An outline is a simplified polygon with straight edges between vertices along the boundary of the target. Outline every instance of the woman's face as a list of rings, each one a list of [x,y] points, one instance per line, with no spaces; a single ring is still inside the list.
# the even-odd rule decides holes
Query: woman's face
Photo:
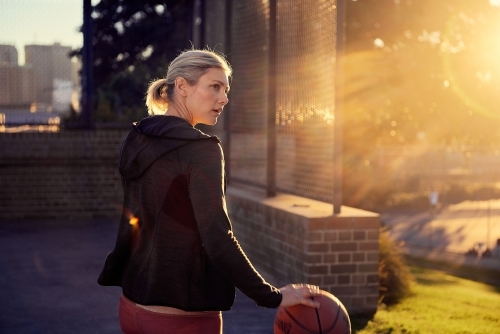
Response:
[[[200,78],[196,84],[192,86],[188,86],[186,99],[185,101],[187,109],[192,116],[192,125],[199,124],[215,125],[224,107],[228,102],[227,94],[229,90],[228,78],[223,70],[216,68],[211,68],[202,76]]]

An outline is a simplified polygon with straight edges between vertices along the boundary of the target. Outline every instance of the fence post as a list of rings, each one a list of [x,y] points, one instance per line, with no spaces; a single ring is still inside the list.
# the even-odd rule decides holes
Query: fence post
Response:
[[[343,153],[343,106],[344,84],[344,66],[345,58],[344,54],[345,42],[345,24],[346,0],[337,0],[337,23],[336,46],[336,62],[335,85],[335,104],[334,125],[333,129],[334,133],[334,151],[333,155],[334,159],[333,178],[333,213],[338,215],[341,211],[342,199]]]
[[[277,43],[276,24],[277,0],[269,0],[269,26],[268,69],[268,111],[267,134],[267,196],[271,197],[276,195],[276,41]]]
[[[81,99],[82,105],[82,115],[81,126],[86,129],[90,129],[92,126],[93,91],[93,63],[92,40],[93,35],[92,30],[92,7],[91,0],[83,0],[83,35],[84,43],[82,53],[82,95]]]
[[[193,3],[193,37],[192,43],[196,49],[202,49],[205,45],[205,24],[206,24],[205,20],[206,16],[205,9],[205,0],[195,0]]]
[[[225,136],[224,141],[225,166],[226,178],[227,182],[230,183],[231,179],[231,134],[230,136],[231,128],[231,109],[230,104],[225,106],[226,110],[224,114],[224,132]],[[232,41],[232,0],[226,0],[225,13],[225,37],[224,42],[225,44],[224,51],[228,61],[231,63]]]

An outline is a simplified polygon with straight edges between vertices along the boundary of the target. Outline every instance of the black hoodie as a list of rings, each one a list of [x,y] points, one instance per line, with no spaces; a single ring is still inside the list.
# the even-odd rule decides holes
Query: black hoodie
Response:
[[[185,120],[172,116],[152,116],[142,120],[134,126],[123,143],[120,156],[120,170],[124,194],[124,205],[115,248],[108,256],[98,280],[98,284],[121,286],[125,297],[139,304],[168,306],[187,311],[229,310],[233,305],[236,287],[262,307],[278,307],[282,298],[280,291],[267,283],[256,271],[248,260],[232,232],[232,227],[226,210],[225,191],[224,158],[217,137],[211,137],[194,128]]]

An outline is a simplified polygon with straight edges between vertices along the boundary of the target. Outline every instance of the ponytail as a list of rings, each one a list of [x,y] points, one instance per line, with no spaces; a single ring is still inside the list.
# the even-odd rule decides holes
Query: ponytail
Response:
[[[168,90],[167,79],[159,79],[150,83],[147,91],[146,98],[146,105],[148,108],[148,114],[152,115],[157,114],[164,114],[168,107],[169,102],[167,89]]]
[[[174,100],[175,81],[177,77],[181,77],[185,79],[189,85],[195,85],[201,76],[205,74],[210,68],[218,68],[224,71],[227,76],[231,76],[232,70],[229,64],[225,59],[224,56],[209,50],[188,50],[183,52],[169,64],[167,74],[165,78],[156,80],[150,83],[146,96],[146,104],[149,115],[158,114],[165,114],[167,110],[169,103]]]

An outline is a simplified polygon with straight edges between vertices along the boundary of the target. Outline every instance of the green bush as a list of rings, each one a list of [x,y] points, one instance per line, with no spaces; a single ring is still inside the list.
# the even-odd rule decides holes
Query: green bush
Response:
[[[380,302],[388,305],[396,303],[411,293],[411,286],[414,279],[401,253],[401,248],[390,238],[389,233],[385,230],[381,228],[380,235],[380,249],[379,278]]]

